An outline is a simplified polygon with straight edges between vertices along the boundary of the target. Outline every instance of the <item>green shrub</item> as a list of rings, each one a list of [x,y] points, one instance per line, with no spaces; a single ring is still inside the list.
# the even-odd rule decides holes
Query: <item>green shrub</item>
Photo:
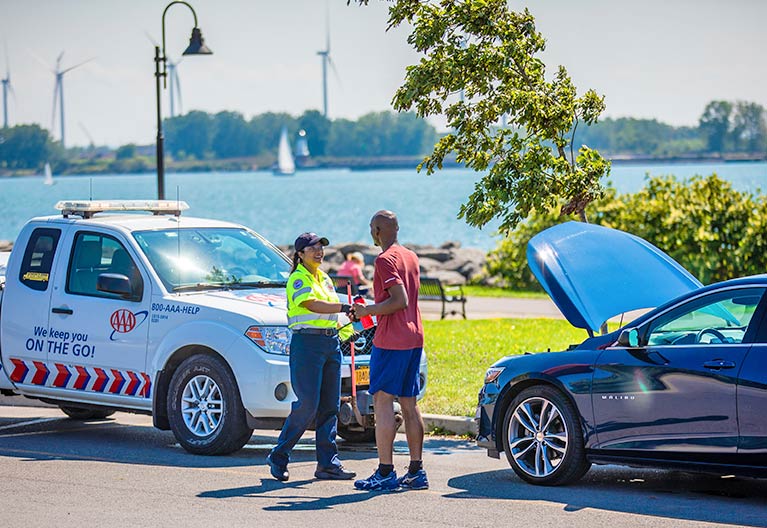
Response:
[[[650,242],[668,254],[705,284],[745,275],[764,273],[767,265],[767,214],[767,198],[760,193],[754,194],[734,190],[732,184],[713,174],[707,177],[695,176],[688,180],[677,180],[674,176],[654,177],[648,179],[644,188],[635,194],[619,194],[609,187],[603,199],[590,205],[587,211],[588,218],[594,223],[630,232]],[[537,212],[501,242],[488,256],[487,270],[489,275],[500,277],[504,286],[517,289],[541,289],[527,267],[526,254],[527,242],[537,233],[556,224],[574,219],[558,216],[558,208],[543,212]]]

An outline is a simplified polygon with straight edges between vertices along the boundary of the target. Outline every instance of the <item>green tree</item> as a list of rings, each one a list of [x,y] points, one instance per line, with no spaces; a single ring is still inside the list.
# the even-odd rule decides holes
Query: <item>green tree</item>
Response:
[[[40,169],[47,160],[53,162],[54,157],[59,156],[48,131],[37,125],[18,125],[0,130],[0,167],[11,169]]]
[[[213,134],[212,118],[208,113],[200,111],[192,111],[184,115],[166,119],[164,126],[167,150],[176,157],[182,157],[186,155],[190,155],[203,160],[211,149],[211,141]]]
[[[535,210],[545,210],[562,200],[561,213],[576,213],[585,221],[585,207],[603,194],[600,179],[609,172],[609,163],[594,150],[582,145],[576,152],[572,133],[579,123],[594,124],[604,108],[604,100],[591,89],[579,98],[566,69],[561,65],[550,81],[546,79],[545,65],[537,55],[545,49],[545,40],[535,27],[535,20],[528,10],[517,12],[510,10],[506,0],[395,0],[389,10],[389,29],[406,23],[413,27],[407,41],[423,56],[418,64],[408,67],[405,80],[394,96],[393,107],[400,111],[414,109],[420,117],[445,114],[452,131],[441,139],[419,167],[430,173],[441,167],[446,157],[454,152],[458,161],[483,174],[467,202],[462,206],[458,215],[472,225],[483,226],[496,217],[501,219],[500,229],[508,232]],[[497,128],[497,124],[505,114],[510,128]],[[462,91],[466,98],[455,98]],[[364,5],[369,0],[357,0]]]
[[[764,109],[760,104],[738,101],[734,107],[732,122],[732,127],[733,149],[737,151],[742,151],[751,153],[764,151],[767,146],[767,126],[765,123],[765,116]]]
[[[733,109],[733,105],[729,102],[725,101],[712,101],[706,106],[702,115],[699,121],[699,128],[707,143],[708,150],[712,152],[725,152],[726,141],[729,135],[731,126],[731,117]]]
[[[136,145],[132,143],[118,147],[115,153],[115,160],[125,160],[130,159],[135,157],[136,153]]]
[[[211,148],[216,158],[226,158],[246,156],[256,154],[252,130],[248,125],[242,114],[235,112],[224,111],[218,113],[213,116],[213,132]]]
[[[326,155],[326,151],[328,140],[330,134],[331,122],[317,110],[308,110],[298,118],[298,126],[305,131],[309,150],[311,155],[317,157]]]

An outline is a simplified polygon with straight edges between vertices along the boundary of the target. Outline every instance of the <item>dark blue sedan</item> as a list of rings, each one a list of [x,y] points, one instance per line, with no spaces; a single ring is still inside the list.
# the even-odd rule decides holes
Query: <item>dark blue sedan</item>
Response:
[[[593,463],[644,466],[767,477],[767,275],[742,278],[705,286],[656,247],[628,233],[573,221],[544,231],[529,241],[528,258],[530,268],[568,320],[575,326],[587,330],[590,338],[564,352],[528,354],[503,358],[488,369],[477,407],[478,444],[498,459],[503,451],[516,474],[528,483],[559,486],[580,478]],[[616,331],[600,334],[609,318],[639,309],[650,310]]]

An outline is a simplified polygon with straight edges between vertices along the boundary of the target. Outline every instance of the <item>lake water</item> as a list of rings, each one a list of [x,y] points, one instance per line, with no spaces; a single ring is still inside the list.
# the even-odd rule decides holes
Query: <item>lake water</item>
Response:
[[[276,177],[265,171],[226,173],[174,173],[166,175],[166,197],[175,199],[177,194],[191,206],[186,215],[223,219],[250,226],[276,244],[289,244],[303,231],[315,231],[330,239],[331,243],[354,242],[370,243],[368,225],[371,214],[380,209],[394,210],[400,218],[400,242],[439,245],[447,241],[459,241],[464,247],[493,248],[499,237],[495,233],[497,223],[479,230],[456,218],[460,206],[471,193],[478,178],[474,172],[463,169],[447,169],[430,176],[407,170],[354,171],[329,169],[301,172],[292,177]],[[0,178],[0,240],[14,240],[29,217],[58,213],[53,207],[58,200],[89,199],[151,199],[156,197],[156,177],[152,174],[130,175],[67,176],[56,178],[56,185],[43,185],[42,177]],[[609,180],[621,192],[637,192],[644,184],[645,176],[673,174],[680,178],[714,173],[731,182],[739,190],[755,191],[767,188],[767,162],[743,163],[673,164],[615,164]]]

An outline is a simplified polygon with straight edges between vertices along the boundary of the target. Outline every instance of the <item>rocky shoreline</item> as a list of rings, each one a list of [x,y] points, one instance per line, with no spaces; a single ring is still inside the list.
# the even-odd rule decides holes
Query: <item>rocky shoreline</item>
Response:
[[[459,242],[447,242],[438,247],[425,245],[404,244],[418,255],[422,275],[437,278],[447,284],[465,284],[469,282],[483,282],[487,280],[483,274],[487,256],[485,251],[477,248],[462,248]],[[373,264],[376,257],[380,252],[380,248],[368,245],[356,243],[347,243],[329,246],[326,251],[325,256],[326,265],[322,268],[333,274],[340,266],[349,252],[358,251],[363,254],[365,263],[364,272],[366,277],[373,278]],[[10,251],[13,243],[9,241],[0,241],[0,252]],[[292,246],[279,246],[288,256],[292,255]]]

